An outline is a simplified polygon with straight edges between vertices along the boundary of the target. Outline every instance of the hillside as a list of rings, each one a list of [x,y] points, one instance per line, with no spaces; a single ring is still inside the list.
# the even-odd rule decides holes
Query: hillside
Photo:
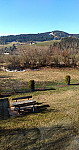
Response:
[[[45,41],[56,40],[60,40],[62,38],[66,37],[70,37],[79,38],[79,34],[71,34],[61,31],[56,30],[56,31],[42,33],[34,34],[24,34],[16,35],[2,36],[0,38],[0,44],[3,44],[1,45],[6,44],[7,44],[7,43],[15,41],[15,42],[19,41],[17,42],[28,42],[35,41],[35,42],[39,41],[40,42]]]

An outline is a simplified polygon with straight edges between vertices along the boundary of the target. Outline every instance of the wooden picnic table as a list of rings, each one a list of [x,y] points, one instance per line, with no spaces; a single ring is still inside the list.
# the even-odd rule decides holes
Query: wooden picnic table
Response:
[[[32,109],[33,112],[37,111],[35,112],[37,112],[41,109],[46,109],[46,108],[50,106],[48,105],[41,105],[43,104],[35,101],[37,100],[33,99],[29,99],[31,100],[28,99],[33,97],[31,96],[25,96],[27,97],[22,97],[14,98],[11,100],[15,100],[17,101],[13,103],[12,103],[14,107],[14,110],[19,112],[20,115],[21,110],[28,111]],[[18,101],[16,100],[20,100],[21,101]],[[27,99],[29,100],[26,100]]]
[[[28,96],[24,97],[14,98],[11,100],[16,100],[16,102],[12,103],[15,108],[13,109],[16,110],[20,113],[20,110],[24,109],[23,110],[30,108],[33,108],[33,113],[34,111],[34,105],[36,104],[36,100],[34,99],[29,100],[25,100],[19,101],[17,103],[17,100],[25,99],[29,98],[27,99],[32,98],[32,96]]]

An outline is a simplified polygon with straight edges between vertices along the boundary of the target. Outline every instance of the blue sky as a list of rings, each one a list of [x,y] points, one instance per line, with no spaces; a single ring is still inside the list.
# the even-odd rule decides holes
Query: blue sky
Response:
[[[64,31],[70,33],[79,33],[79,0],[0,0],[0,35],[18,34],[27,33],[35,33],[50,32],[55,30],[59,30]]]

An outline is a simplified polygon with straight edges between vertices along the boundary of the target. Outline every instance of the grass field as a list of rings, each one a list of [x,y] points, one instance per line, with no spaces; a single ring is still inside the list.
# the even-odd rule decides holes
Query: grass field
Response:
[[[12,47],[14,43],[15,45],[19,44],[23,44],[19,42],[11,42],[9,43],[4,45],[0,45],[0,49],[3,48],[7,47],[8,48]]]
[[[54,42],[59,42],[61,40],[52,40],[50,41],[39,42],[35,45],[40,46],[48,46],[53,45]]]
[[[59,40],[52,40],[50,41],[38,42],[36,42],[38,43],[30,46],[32,46],[36,45],[37,46],[48,46],[53,45],[54,42],[59,42]],[[18,42],[12,42],[4,45],[0,45],[0,48],[10,47],[13,46],[14,43],[16,45]],[[29,46],[29,44],[24,44],[24,47],[25,46]],[[19,44],[23,44],[24,43],[20,43],[19,41]],[[21,46],[22,45],[20,45],[20,46]]]
[[[2,85],[5,85],[1,88],[3,89],[3,93],[9,92],[14,90],[15,94],[15,95],[14,94],[9,97],[10,104],[11,106],[12,101],[10,100],[14,97],[16,97],[28,95],[32,95],[35,100],[39,102],[44,102],[44,104],[49,104],[50,106],[47,110],[39,112],[40,113],[31,113],[24,116],[22,116],[10,118],[6,120],[0,120],[0,149],[6,150],[10,149],[11,150],[17,149],[17,150],[21,149],[22,150],[49,150],[47,149],[54,150],[78,150],[79,144],[79,113],[79,70],[77,69],[55,69],[45,68],[47,69],[35,70],[30,70],[23,72],[5,72],[1,71],[0,73],[0,77]],[[34,92],[20,93],[15,93],[18,89],[22,91],[27,91],[28,87],[28,82],[31,78],[35,80],[36,87],[34,88],[43,88],[43,90],[38,90]],[[71,85],[67,86],[65,84],[64,80],[66,75],[70,75],[71,77]]]

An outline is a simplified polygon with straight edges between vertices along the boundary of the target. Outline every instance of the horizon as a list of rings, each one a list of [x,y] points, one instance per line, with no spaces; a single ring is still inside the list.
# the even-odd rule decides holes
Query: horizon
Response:
[[[0,15],[1,13],[0,22],[0,36],[14,35],[27,34],[36,34],[40,33],[51,32],[55,30],[63,31],[70,34],[78,34],[79,28],[78,23],[79,25],[79,16],[78,18],[79,10],[79,1],[77,0],[65,0],[67,1],[60,0],[62,1],[56,0],[57,1],[51,0],[39,0],[41,1],[33,0],[34,1],[30,0],[18,0],[10,1],[12,0],[8,0],[6,1],[1,1],[0,4]]]
[[[18,34],[20,33],[16,34],[10,34],[0,35],[0,37],[5,36],[13,36],[25,34],[38,34],[50,32],[50,33],[55,31],[64,32],[70,34],[79,34],[79,33],[69,33],[64,31],[58,30],[55,30],[51,31],[42,32],[38,33],[40,32],[36,33],[22,33]]]

